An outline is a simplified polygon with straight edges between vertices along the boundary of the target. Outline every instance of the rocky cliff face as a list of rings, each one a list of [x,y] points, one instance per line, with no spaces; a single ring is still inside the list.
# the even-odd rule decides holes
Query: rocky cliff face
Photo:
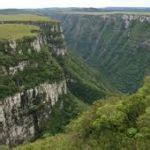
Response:
[[[32,46],[33,47],[35,51],[39,52],[42,47],[46,45],[53,49],[54,50],[52,51],[58,55],[65,55],[66,53],[66,47],[64,39],[63,31],[61,27],[59,22],[52,22],[54,23],[48,22],[22,22],[16,21],[7,21],[3,22],[0,22],[0,24],[21,24],[30,25],[39,26],[41,30],[39,35],[30,42],[30,46]],[[17,41],[10,41],[6,43],[15,51],[17,47]],[[26,40],[25,41],[26,43]],[[21,51],[20,52],[21,54]]]
[[[67,43],[70,49],[74,51],[84,58],[84,59],[90,66],[98,68],[111,82],[116,88],[123,92],[128,93],[135,92],[142,84],[144,76],[148,74],[148,70],[150,63],[150,43],[149,45],[150,37],[150,15],[125,14],[114,14],[82,13],[69,13],[64,14],[60,12],[61,13],[54,14],[55,18],[62,20],[62,23]]]
[[[45,83],[31,89],[23,91],[23,92],[15,94],[14,96],[6,97],[8,98],[4,99],[0,106],[0,119],[1,127],[0,134],[1,132],[0,142],[8,144],[12,146],[34,138],[35,137],[39,135],[40,131],[42,131],[42,127],[46,122],[49,118],[53,107],[59,99],[59,96],[67,93],[66,85],[66,81],[62,81],[59,83],[55,83],[51,84]]]
[[[56,57],[65,57],[66,53],[66,46],[64,41],[64,37],[59,23],[53,23],[49,22],[45,23],[31,22],[9,22],[10,23],[25,24],[36,25],[40,27],[40,31],[37,37],[31,37],[33,38],[26,37],[20,40],[16,40],[6,41],[7,40],[0,41],[0,49],[1,47],[0,56],[1,57],[0,64],[0,92],[1,90],[0,97],[0,144],[8,144],[11,146],[13,146],[35,138],[39,135],[42,130],[44,125],[51,115],[52,107],[56,104],[59,99],[61,95],[67,94],[66,81],[64,77],[63,71],[57,62]],[[4,24],[8,22],[2,22]]]

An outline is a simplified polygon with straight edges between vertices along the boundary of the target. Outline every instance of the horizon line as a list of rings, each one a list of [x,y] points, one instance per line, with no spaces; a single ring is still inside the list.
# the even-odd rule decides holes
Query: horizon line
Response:
[[[134,8],[139,9],[137,8],[142,9],[147,9],[145,8],[150,9],[150,7],[146,7],[134,6],[136,7],[128,6],[112,6],[98,7],[75,7],[77,6],[73,7],[68,7],[70,6],[66,7],[56,6],[58,7],[54,6],[51,6],[53,7],[34,7],[32,8],[28,7],[22,8],[24,7],[20,8],[15,7],[13,8],[14,7],[10,8],[12,7],[8,8],[0,8],[0,10],[13,9],[19,9],[17,10],[22,9],[42,9],[57,8],[61,9],[68,8],[81,8],[79,9],[84,8],[88,8],[86,9],[91,8],[99,9],[112,8]]]

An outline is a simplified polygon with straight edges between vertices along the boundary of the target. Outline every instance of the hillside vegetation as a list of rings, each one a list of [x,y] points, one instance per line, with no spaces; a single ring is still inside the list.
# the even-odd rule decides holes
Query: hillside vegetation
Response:
[[[144,76],[148,74],[147,70],[150,64],[150,53],[149,51],[150,47],[149,43],[150,35],[150,23],[147,18],[148,18],[147,14],[136,14],[124,12],[120,13],[110,13],[112,12],[104,13],[96,13],[96,14],[88,12],[70,13],[68,10],[68,13],[59,12],[52,15],[61,20],[63,25],[67,43],[72,50],[78,54],[91,66],[100,70],[111,83],[119,90],[125,93],[131,93],[136,91],[143,83]]]
[[[86,65],[82,59],[74,54],[75,53],[69,53],[64,62],[63,66],[67,76],[66,77],[68,80],[68,86],[71,92],[80,99],[84,101],[86,103],[90,103],[94,102],[94,101],[112,94],[117,93],[119,94],[119,92],[113,88],[113,86],[109,84],[105,78],[100,72],[95,70]]]
[[[65,134],[59,134],[55,136],[44,138],[36,141],[36,142],[28,144],[15,148],[17,150],[46,150],[50,149],[59,150],[77,150],[81,149],[98,150],[109,150],[113,149],[118,150],[122,149],[127,150],[145,150],[149,149],[150,143],[149,144],[150,138],[150,117],[149,119],[150,111],[150,102],[149,104],[150,98],[150,77],[146,78],[144,86],[136,94],[129,96],[117,97],[113,97],[103,101],[99,101],[94,104],[88,111],[84,113],[77,119],[71,122],[67,128]]]
[[[11,66],[15,66],[18,62],[22,60],[23,61],[28,60],[29,62],[33,62],[33,64],[29,63],[26,68],[22,71],[19,71],[13,75],[5,74],[2,72],[0,75],[0,92],[1,90],[0,96],[0,100],[4,99],[6,97],[18,92],[22,90],[22,85],[24,89],[29,89],[34,87],[46,81],[51,83],[55,81],[59,81],[63,79],[64,79],[64,74],[62,69],[54,58],[52,58],[51,54],[47,48],[43,48],[40,53],[33,52],[29,54],[26,50],[26,46],[28,46],[29,49],[28,43],[24,42],[23,45],[21,42],[19,46],[18,45],[18,49],[21,47],[24,52],[24,55],[19,54],[13,55],[8,54],[10,53],[0,52],[0,56],[1,60],[0,61],[0,65],[8,67]],[[38,67],[35,67],[35,63],[38,63]]]

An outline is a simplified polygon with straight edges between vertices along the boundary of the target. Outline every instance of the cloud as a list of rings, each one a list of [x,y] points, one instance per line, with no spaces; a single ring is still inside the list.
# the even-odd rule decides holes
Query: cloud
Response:
[[[116,6],[133,7],[150,7],[150,0],[27,0],[23,1],[19,0],[0,0],[3,2],[0,2],[0,8],[36,8],[53,7],[99,7]]]

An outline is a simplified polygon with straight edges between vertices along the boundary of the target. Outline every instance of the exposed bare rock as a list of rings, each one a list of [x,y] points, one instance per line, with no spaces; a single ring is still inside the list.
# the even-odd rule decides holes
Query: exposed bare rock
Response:
[[[0,131],[0,143],[5,143],[11,145],[15,145],[31,139],[35,137],[40,132],[42,124],[47,120],[49,119],[51,112],[52,108],[56,103],[58,100],[60,95],[65,94],[67,93],[66,82],[67,81],[63,81],[59,83],[48,84],[50,83],[45,83],[38,86],[32,89],[27,90],[23,92],[15,94],[14,96],[7,97],[0,105],[0,126],[1,124]]]
[[[24,62],[19,62],[19,64],[18,65],[14,67],[10,67],[9,70],[9,75],[13,75],[18,71],[23,71],[24,69],[29,63],[28,61],[22,61]]]

